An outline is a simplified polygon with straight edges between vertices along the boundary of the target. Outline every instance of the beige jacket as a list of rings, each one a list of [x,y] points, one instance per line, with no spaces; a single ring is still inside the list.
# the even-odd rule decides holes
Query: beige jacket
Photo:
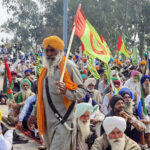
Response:
[[[103,135],[97,138],[94,143],[91,149],[92,150],[106,150],[109,145],[106,135],[107,134],[103,134]],[[141,150],[140,146],[135,142],[131,139],[125,135],[125,146],[124,150]]]

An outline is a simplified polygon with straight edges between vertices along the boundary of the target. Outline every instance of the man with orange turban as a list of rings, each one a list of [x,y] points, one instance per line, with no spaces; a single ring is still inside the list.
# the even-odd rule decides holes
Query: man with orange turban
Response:
[[[39,132],[42,135],[44,135],[45,143],[48,150],[74,150],[75,148],[74,134],[75,128],[73,123],[75,106],[76,101],[81,100],[85,95],[85,91],[83,87],[83,84],[81,76],[77,67],[72,61],[68,60],[64,75],[63,82],[60,82],[60,77],[63,71],[64,64],[66,59],[63,55],[64,43],[58,36],[51,36],[46,38],[45,38],[43,42],[46,55],[43,64],[44,66],[42,70],[38,81],[37,116],[37,120]]]
[[[148,74],[147,66],[147,62],[144,60],[143,60],[139,62],[139,66],[138,71],[143,74],[143,75]]]

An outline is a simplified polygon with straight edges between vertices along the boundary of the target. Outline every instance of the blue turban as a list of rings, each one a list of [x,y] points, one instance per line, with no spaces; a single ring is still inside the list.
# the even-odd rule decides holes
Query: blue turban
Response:
[[[119,93],[123,98],[125,94],[126,94],[130,95],[131,99],[134,99],[134,96],[132,92],[127,88],[124,88],[120,89]]]
[[[91,104],[87,103],[83,103],[85,102],[77,104],[76,110],[76,114],[77,118],[81,117],[84,113],[88,111],[88,112],[92,113],[93,112],[93,108]]]
[[[150,82],[150,76],[149,75],[145,75],[143,76],[142,76],[141,80],[141,84],[143,84],[147,78],[148,79],[149,79]]]
[[[27,72],[31,73],[33,72],[29,69],[27,69],[27,71],[26,69],[24,73],[26,74]]]

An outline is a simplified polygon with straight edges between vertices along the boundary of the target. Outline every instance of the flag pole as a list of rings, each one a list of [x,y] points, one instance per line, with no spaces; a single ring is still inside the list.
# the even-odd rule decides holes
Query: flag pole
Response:
[[[66,55],[66,57],[63,69],[60,79],[60,82],[64,81],[63,80],[64,75],[66,67],[66,66],[68,59],[71,48],[73,40],[76,27],[77,26],[74,26],[72,32],[69,43]]]

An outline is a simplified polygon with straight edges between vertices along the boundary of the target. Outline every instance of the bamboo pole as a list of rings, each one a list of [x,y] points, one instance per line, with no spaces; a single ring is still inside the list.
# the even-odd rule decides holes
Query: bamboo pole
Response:
[[[63,69],[60,79],[60,82],[63,82],[64,72],[65,74],[66,65],[68,60],[69,54],[71,49],[72,43],[73,40],[76,27],[77,26],[74,26],[72,32],[69,43],[68,49],[67,50],[66,57]]]

